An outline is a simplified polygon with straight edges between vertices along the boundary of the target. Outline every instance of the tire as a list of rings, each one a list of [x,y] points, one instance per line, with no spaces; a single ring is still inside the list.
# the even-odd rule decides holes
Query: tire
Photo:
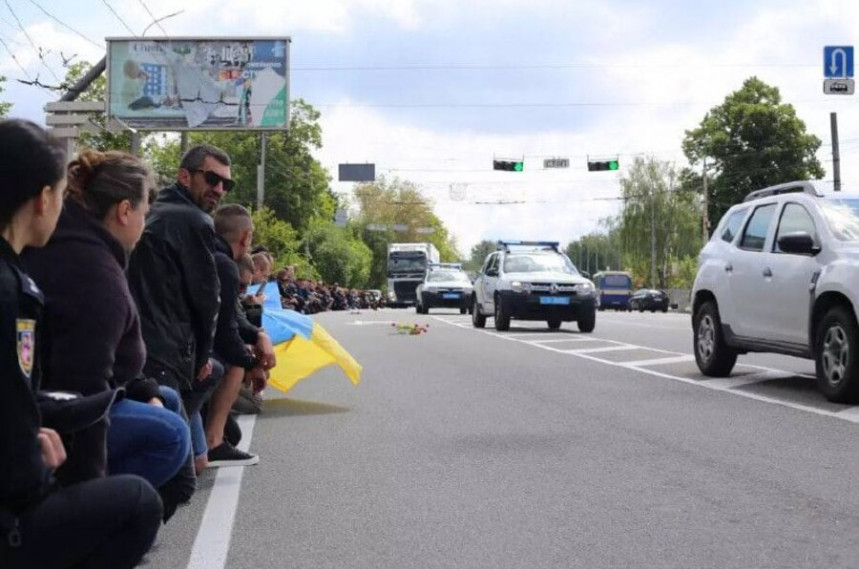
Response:
[[[577,321],[577,325],[580,332],[585,333],[591,333],[595,329],[596,319],[596,310],[591,309],[580,314]]]
[[[730,374],[736,362],[737,353],[727,345],[723,334],[721,322],[717,306],[714,301],[707,301],[700,306],[693,318],[693,350],[699,370],[705,375],[711,377],[726,377]]]
[[[464,307],[462,307],[459,309],[460,315],[463,315],[467,313],[468,309]]]
[[[667,313],[668,311],[668,307],[665,307],[660,310],[664,313]]]
[[[553,318],[548,319],[547,323],[550,330],[557,330],[561,327],[562,323],[561,319],[557,317],[553,317]]]
[[[418,304],[415,305],[415,310],[417,314],[422,314],[421,306]]]
[[[500,297],[496,297],[495,306],[495,329],[498,331],[508,331],[510,326],[510,316],[504,310],[503,304]]]
[[[829,401],[837,403],[854,403],[859,401],[859,328],[850,308],[834,307],[827,312],[818,327],[815,342],[815,352],[816,372],[818,389]]]
[[[472,312],[472,321],[473,327],[478,328],[484,328],[486,324],[486,317],[480,313],[479,307],[476,295],[473,296],[471,312]]]

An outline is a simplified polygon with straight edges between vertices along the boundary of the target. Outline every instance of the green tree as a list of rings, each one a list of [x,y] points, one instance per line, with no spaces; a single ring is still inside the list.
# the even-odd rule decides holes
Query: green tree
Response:
[[[469,259],[463,264],[463,269],[467,271],[478,271],[481,269],[486,257],[497,249],[497,243],[487,240],[483,240],[472,247]]]
[[[301,243],[296,230],[286,222],[277,218],[272,210],[266,207],[251,212],[254,225],[254,243],[264,245],[272,254],[275,258],[275,270],[291,265],[295,266],[297,275],[310,278],[317,278],[318,274],[315,269],[300,252]]]
[[[366,288],[370,277],[370,271],[373,255],[369,247],[349,228],[337,227],[331,221],[315,220],[305,233],[303,242],[308,255],[320,276],[326,283],[337,283],[348,288]]]
[[[11,110],[12,104],[7,102],[0,102],[0,118],[5,117],[9,112]],[[4,85],[6,81],[6,77],[0,75],[0,95],[5,91]]]
[[[461,259],[455,241],[433,211],[431,203],[423,197],[415,184],[398,178],[388,179],[380,177],[377,181],[356,186],[354,192],[358,205],[359,212],[354,222],[362,239],[372,251],[373,257],[369,281],[371,285],[381,289],[387,279],[387,247],[388,243],[430,242],[437,246],[442,262],[454,262]],[[376,230],[383,225],[385,230]]]
[[[602,270],[623,270],[623,251],[620,241],[620,235],[617,218],[608,218],[601,219],[597,230],[568,244],[565,250],[567,255],[580,271],[586,271],[592,275]]]
[[[264,205],[272,210],[278,219],[284,220],[301,233],[316,219],[333,220],[338,201],[330,188],[331,176],[311,154],[312,150],[322,146],[322,132],[319,123],[320,113],[309,104],[298,98],[290,104],[290,126],[287,132],[270,132],[266,134],[265,191]],[[255,208],[257,201],[257,172],[261,151],[260,133],[250,132],[220,132],[208,131],[190,133],[190,144],[206,142],[218,146],[230,154],[232,161],[232,175],[237,184],[228,200]]]
[[[701,217],[698,195],[675,183],[677,173],[673,167],[652,157],[646,158],[638,157],[620,182],[625,204],[618,221],[620,243],[624,252],[624,265],[632,270],[637,284],[646,284],[660,288],[667,287],[679,261],[698,254],[700,246],[700,221]]]
[[[713,226],[731,205],[739,202],[751,191],[775,184],[794,180],[819,179],[824,175],[824,170],[815,155],[821,144],[820,138],[806,132],[805,123],[797,117],[794,106],[782,102],[778,88],[768,85],[754,76],[745,81],[741,89],[727,96],[722,104],[711,109],[696,129],[687,130],[683,145],[684,152],[692,167],[708,162],[708,175],[713,174],[708,187],[710,195],[708,212]]]

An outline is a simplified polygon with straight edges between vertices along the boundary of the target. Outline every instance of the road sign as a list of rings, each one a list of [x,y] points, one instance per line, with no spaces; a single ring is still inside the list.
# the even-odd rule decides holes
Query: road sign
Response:
[[[550,159],[544,159],[543,164],[543,168],[569,168],[569,159],[565,158],[552,158]]]
[[[826,46],[824,49],[824,77],[829,78],[851,78],[854,74],[854,55],[853,46]]]
[[[823,89],[825,94],[848,95],[853,95],[855,91],[855,83],[853,78],[844,78],[842,79],[825,79]]]

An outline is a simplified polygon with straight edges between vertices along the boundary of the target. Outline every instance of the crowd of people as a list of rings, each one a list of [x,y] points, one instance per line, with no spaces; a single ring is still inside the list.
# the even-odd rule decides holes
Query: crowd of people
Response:
[[[159,530],[196,491],[196,478],[204,468],[256,465],[260,457],[235,448],[241,436],[235,413],[259,413],[269,372],[277,363],[272,341],[262,326],[263,293],[252,285],[268,281],[275,261],[264,249],[253,251],[253,221],[246,207],[220,203],[233,186],[230,156],[212,145],[194,146],[182,156],[174,184],[158,191],[151,169],[139,158],[124,152],[83,150],[69,163],[63,146],[35,123],[18,120],[0,120],[0,164],[8,180],[0,194],[0,459],[0,567],[59,567],[116,568],[136,566],[151,546]],[[277,278],[285,293],[283,305],[307,312],[361,307],[361,293],[291,278]]]
[[[338,282],[332,285],[304,278],[294,278],[294,268],[288,267],[277,272],[277,280],[283,307],[293,309],[306,314],[313,314],[326,311],[373,309],[381,308],[381,295],[372,291],[353,288],[349,289],[339,286]]]

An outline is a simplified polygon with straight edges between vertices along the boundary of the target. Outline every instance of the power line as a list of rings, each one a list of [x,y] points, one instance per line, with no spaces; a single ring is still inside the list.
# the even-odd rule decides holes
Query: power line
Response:
[[[131,34],[131,35],[136,37],[135,32],[131,28],[124,20],[108,2],[107,0],[101,0],[105,5],[120,22]]]
[[[42,48],[37,46],[25,28],[7,0],[3,0],[5,4],[15,20],[19,28],[31,45],[42,65],[44,67],[51,73],[58,82],[61,81],[51,67],[47,65]]]
[[[10,55],[13,60],[17,65],[27,79],[29,80],[32,79],[24,67],[18,60],[14,53],[9,47],[8,45],[2,37],[0,37],[0,42]]]
[[[553,69],[588,69],[631,68],[635,69],[648,68],[664,68],[668,69],[683,68],[688,68],[689,64],[678,63],[672,64],[638,64],[634,63],[624,64],[580,63],[558,64],[503,64],[461,63],[418,63],[410,64],[375,65],[333,65],[320,64],[291,66],[292,71],[392,71],[413,70],[417,71],[434,70],[507,70]],[[715,68],[805,68],[818,67],[819,64],[805,63],[749,63],[703,64],[695,63],[696,68],[708,67]]]
[[[144,1],[145,0],[138,0],[148,14],[152,19],[154,24],[159,28],[165,37],[169,37],[169,35],[162,25],[160,24],[160,20],[156,18]]]
[[[34,0],[29,1],[47,16],[62,26],[98,48],[102,50],[105,46],[94,41],[50,13],[41,6]],[[5,1],[8,7],[8,0],[4,0]]]

